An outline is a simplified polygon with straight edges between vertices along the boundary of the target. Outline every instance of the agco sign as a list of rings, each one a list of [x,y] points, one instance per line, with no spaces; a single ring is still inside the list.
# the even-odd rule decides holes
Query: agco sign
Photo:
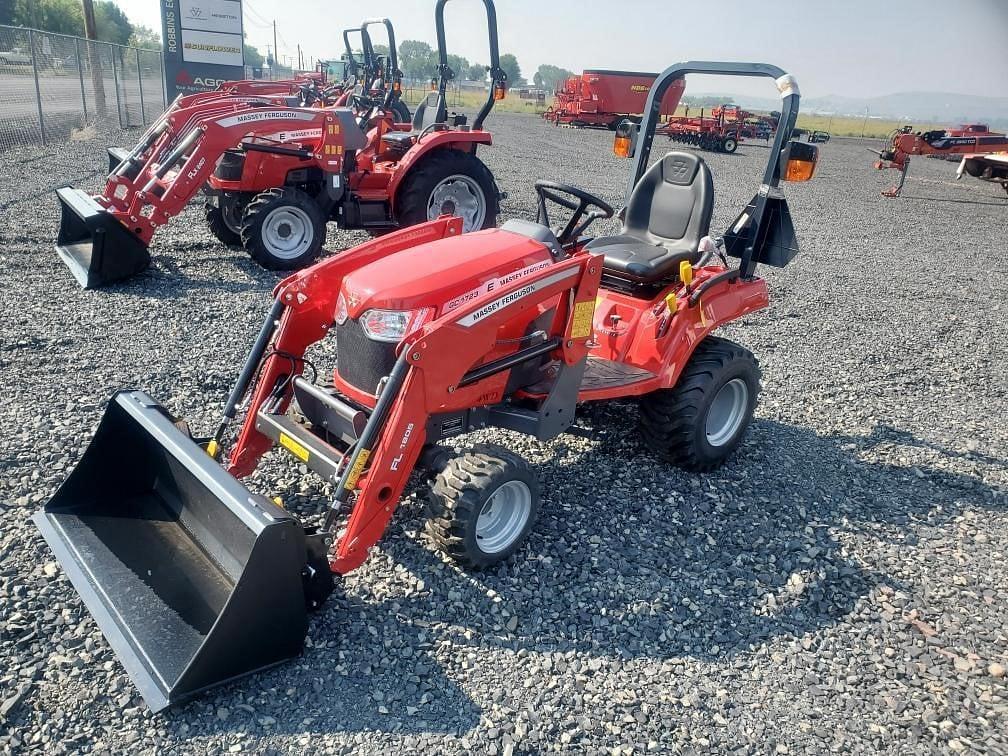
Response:
[[[167,99],[172,100],[178,95],[214,90],[223,82],[244,78],[242,8],[240,0],[161,0],[163,39],[170,41],[165,47],[165,81]]]

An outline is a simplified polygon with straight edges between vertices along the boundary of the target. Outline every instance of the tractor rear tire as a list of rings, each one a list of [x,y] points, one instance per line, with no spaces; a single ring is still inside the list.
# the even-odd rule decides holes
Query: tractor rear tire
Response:
[[[479,570],[495,565],[511,557],[524,542],[538,517],[540,506],[539,485],[528,463],[521,457],[503,448],[481,444],[451,459],[431,484],[429,503],[430,516],[426,523],[426,531],[440,550],[464,567]]]
[[[709,471],[721,465],[739,445],[751,420],[760,388],[760,369],[753,354],[736,343],[718,337],[708,336],[697,346],[674,387],[653,392],[641,398],[640,428],[645,441],[655,454],[686,470],[697,472]]]
[[[453,149],[439,149],[421,158],[404,180],[397,194],[396,205],[396,220],[400,227],[408,227],[434,219],[444,212],[456,215],[462,207],[463,232],[467,232],[495,227],[499,211],[499,195],[493,176],[485,164],[473,154]]]
[[[242,217],[241,240],[248,254],[263,267],[269,270],[282,271],[296,270],[306,267],[317,259],[325,241],[327,219],[316,201],[306,193],[294,187],[283,187],[266,190],[257,195],[249,202]]]

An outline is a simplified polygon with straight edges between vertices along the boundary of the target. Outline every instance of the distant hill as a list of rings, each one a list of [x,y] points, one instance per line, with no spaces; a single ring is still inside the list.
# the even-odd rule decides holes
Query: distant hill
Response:
[[[948,125],[969,122],[987,123],[993,126],[1008,127],[1008,97],[990,97],[942,92],[902,92],[871,98],[857,98],[834,95],[802,98],[801,108],[803,112],[830,114],[845,116],[865,116],[866,110],[870,116],[892,120]],[[779,109],[780,101],[769,98],[738,96],[697,94],[698,98],[723,98],[727,101],[734,101],[743,107],[761,110]]]

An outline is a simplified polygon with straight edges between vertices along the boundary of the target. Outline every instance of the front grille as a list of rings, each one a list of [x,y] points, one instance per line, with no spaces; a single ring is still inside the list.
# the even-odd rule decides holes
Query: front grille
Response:
[[[396,360],[395,350],[396,344],[371,340],[365,334],[359,322],[348,318],[343,324],[336,326],[337,366],[340,377],[354,387],[370,394],[374,394],[381,379],[390,374]]]

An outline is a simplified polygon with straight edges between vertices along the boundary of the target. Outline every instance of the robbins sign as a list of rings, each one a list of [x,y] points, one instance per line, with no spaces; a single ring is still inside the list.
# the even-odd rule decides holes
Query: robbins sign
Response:
[[[165,62],[165,80],[168,100],[173,100],[178,94],[190,94],[214,89],[223,81],[244,78],[242,10],[240,0],[160,0],[162,16]]]

